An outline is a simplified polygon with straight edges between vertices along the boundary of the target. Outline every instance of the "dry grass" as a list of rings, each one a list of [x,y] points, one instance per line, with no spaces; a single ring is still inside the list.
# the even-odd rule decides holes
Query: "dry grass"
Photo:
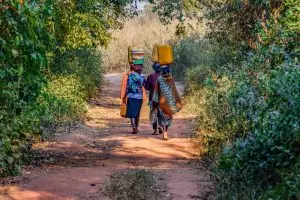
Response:
[[[110,44],[107,49],[102,49],[104,67],[107,72],[123,72],[128,70],[127,55],[127,48],[131,45],[139,47],[145,49],[145,64],[144,73],[148,73],[152,70],[151,63],[151,58],[152,50],[153,46],[157,43],[168,43],[171,41],[178,41],[179,39],[174,34],[176,30],[176,26],[178,23],[175,19],[173,23],[168,25],[164,25],[160,22],[159,18],[156,14],[151,11],[151,7],[147,7],[142,14],[136,17],[125,22],[123,30],[117,30],[113,32],[114,39]],[[205,28],[203,24],[199,24],[195,21],[191,20],[187,22],[188,24],[188,30],[189,34],[195,33],[202,34],[205,32]]]
[[[132,200],[136,199],[143,200],[151,200],[166,199],[163,194],[166,190],[166,186],[161,180],[161,178],[158,178],[152,171],[145,169],[131,169],[129,170],[125,170],[112,174],[110,178],[106,183],[103,191],[104,195],[114,200]]]

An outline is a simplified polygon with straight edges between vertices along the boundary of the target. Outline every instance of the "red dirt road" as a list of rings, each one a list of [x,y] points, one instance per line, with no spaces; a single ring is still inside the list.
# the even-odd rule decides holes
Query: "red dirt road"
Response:
[[[198,155],[188,136],[190,131],[189,125],[193,117],[183,112],[176,115],[173,126],[170,130],[169,141],[163,141],[160,136],[151,136],[152,130],[148,122],[148,109],[146,104],[143,108],[139,135],[132,135],[129,125],[129,120],[119,117],[119,89],[120,75],[106,75],[108,82],[101,97],[92,101],[88,111],[88,116],[84,123],[68,131],[62,130],[57,132],[53,141],[37,144],[35,148],[41,161],[36,167],[26,166],[21,176],[15,178],[13,182],[5,185],[0,185],[0,200],[46,200],[107,199],[101,195],[100,188],[109,175],[118,170],[142,167],[150,169],[155,172],[164,174],[167,187],[166,199],[182,200],[189,199],[206,199],[207,194],[211,191],[212,185],[207,171],[200,166],[201,170],[195,170],[194,158]]]

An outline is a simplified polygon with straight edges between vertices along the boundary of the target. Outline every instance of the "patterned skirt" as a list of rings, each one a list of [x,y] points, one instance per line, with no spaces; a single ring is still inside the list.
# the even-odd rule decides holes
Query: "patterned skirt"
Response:
[[[157,122],[160,127],[166,126],[170,127],[172,124],[172,120],[173,118],[164,114],[161,109],[157,108],[154,108],[152,100],[151,102],[149,102],[150,109],[149,120],[151,124],[152,125],[156,124]]]
[[[168,115],[165,115],[163,111],[159,108],[158,109],[158,122],[159,126],[163,127],[166,126],[170,127],[172,124],[173,117]]]

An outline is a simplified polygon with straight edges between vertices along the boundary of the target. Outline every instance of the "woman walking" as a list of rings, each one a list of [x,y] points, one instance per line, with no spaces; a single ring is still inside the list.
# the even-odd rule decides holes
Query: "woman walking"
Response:
[[[137,134],[138,132],[140,113],[143,102],[147,100],[146,94],[144,88],[145,79],[141,76],[141,74],[143,66],[143,59],[136,59],[138,60],[133,60],[130,64],[130,72],[124,74],[123,79],[121,85],[121,93],[120,97],[122,100],[122,104],[125,105],[126,103],[126,112],[122,116],[130,119],[132,128],[133,129],[132,134]]]
[[[170,72],[170,68],[169,65],[163,65],[162,67],[161,65],[161,70],[162,76],[158,77],[155,85],[154,92],[152,100],[154,108],[157,109],[158,113],[158,123],[163,129],[163,138],[164,140],[168,140],[168,128],[170,127],[172,123],[173,115],[181,110],[182,108],[181,100],[177,91],[174,80]]]
[[[161,127],[158,127],[158,112],[157,108],[154,108],[152,100],[155,86],[156,82],[158,77],[161,76],[161,71],[159,63],[155,62],[153,65],[153,69],[155,72],[149,75],[147,78],[145,85],[145,89],[149,91],[149,98],[150,114],[149,116],[150,122],[154,131],[152,135],[155,135],[162,134],[162,130]]]

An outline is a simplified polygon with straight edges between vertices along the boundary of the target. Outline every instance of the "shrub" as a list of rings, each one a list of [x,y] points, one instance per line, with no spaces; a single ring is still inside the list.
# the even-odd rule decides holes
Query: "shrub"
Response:
[[[35,103],[41,92],[41,89],[48,83],[44,72],[48,65],[46,55],[48,48],[48,44],[50,36],[46,30],[46,25],[41,20],[37,11],[32,4],[28,3],[21,5],[19,1],[14,0],[0,1],[0,30],[1,34],[0,43],[0,131],[0,176],[11,174],[17,174],[20,170],[20,162],[21,153],[20,149],[27,144],[27,140],[30,133],[35,131],[35,127],[30,127],[33,123],[26,113],[26,110]],[[40,5],[40,11],[46,11],[48,10],[44,5]]]
[[[196,129],[197,133],[196,136],[197,146],[201,148],[201,153],[213,157],[221,150],[222,146],[232,140],[233,134],[232,135],[233,128],[230,123],[232,116],[232,114],[227,96],[228,88],[232,85],[228,77],[217,78],[216,74],[213,73],[202,67],[198,67],[187,71],[187,78],[188,88],[187,105],[188,109],[198,114],[196,119],[197,125]]]
[[[193,70],[200,65],[202,69],[210,71],[214,73],[218,76],[225,73],[229,75],[235,70],[237,66],[233,67],[236,62],[242,58],[241,55],[242,53],[234,50],[234,48],[229,46],[225,44],[219,43],[213,40],[210,40],[205,37],[197,35],[193,35],[190,37],[185,38],[174,44],[174,53],[175,61],[172,67],[172,74],[179,80],[184,80],[186,76],[187,76],[186,72],[189,70]],[[203,73],[200,69],[196,73]],[[193,79],[197,78],[195,75]],[[189,75],[188,81],[191,75]]]
[[[162,194],[166,187],[164,183],[159,183],[159,181],[155,174],[151,171],[144,169],[131,169],[129,170],[124,170],[120,172],[116,172],[110,176],[110,180],[105,183],[104,188],[104,195],[109,197],[115,200],[127,200],[136,199],[151,200],[162,199]]]
[[[0,152],[1,176],[16,175],[20,172],[22,163],[22,156],[31,148],[31,144],[42,136],[43,138],[48,137],[50,133],[54,132],[57,125],[76,120],[83,115],[87,107],[86,101],[87,93],[81,84],[80,80],[73,75],[68,76],[58,76],[52,77],[48,87],[43,89],[41,95],[37,98],[37,102],[26,106],[19,115],[11,120],[9,128],[2,123],[0,124],[1,132]]]
[[[106,46],[111,39],[110,29],[122,26],[120,18],[132,14],[131,1],[98,1],[97,6],[93,0],[85,1],[54,1],[50,0],[38,1],[5,0],[0,2],[0,30],[1,34],[0,41],[0,170],[0,176],[15,175],[20,171],[22,162],[21,158],[26,149],[30,148],[32,141],[36,135],[45,136],[45,131],[59,123],[76,119],[82,115],[86,108],[85,101],[96,93],[103,80],[102,75],[101,58],[95,49],[100,45]]]
[[[217,188],[217,199],[300,199],[299,174],[300,157],[299,150],[299,101],[300,90],[299,51],[299,28],[299,23],[296,19],[299,14],[299,2],[292,0],[281,1],[275,3],[268,0],[260,1],[243,1],[221,2],[207,1],[205,4],[212,29],[204,40],[209,42],[202,43],[192,38],[188,43],[179,43],[179,47],[185,51],[179,51],[179,62],[183,61],[180,68],[188,69],[186,80],[189,104],[197,113],[197,138],[202,148],[203,153],[207,153],[215,159],[213,170]],[[194,44],[201,44],[199,49],[193,50]],[[257,20],[256,13],[260,13],[261,19]],[[205,59],[204,55],[210,55],[211,59]],[[186,60],[191,57],[192,61]]]
[[[264,95],[251,101],[247,99],[243,101],[240,99],[252,95],[250,91],[243,93],[236,97],[239,109],[249,116],[249,132],[247,137],[239,139],[230,146],[224,150],[217,162],[216,168],[219,193],[219,198],[222,199],[234,198],[238,199],[247,197],[249,199],[257,199],[277,195],[276,199],[296,199],[300,197],[299,182],[300,149],[299,148],[300,141],[299,120],[298,113],[300,109],[299,105],[300,95],[299,91],[300,83],[299,68],[292,65],[288,65],[279,69],[273,70],[270,74],[270,79],[262,78],[255,88],[257,91],[264,91]],[[255,113],[253,113],[253,104],[260,105],[260,109],[255,109]],[[295,175],[286,177],[290,173]],[[239,106],[243,105],[243,109]]]
[[[55,74],[67,76],[70,75],[75,75],[79,79],[84,90],[85,90],[89,98],[96,94],[97,88],[98,90],[103,82],[103,77],[102,62],[100,53],[96,49],[86,48],[80,48],[82,49],[72,50],[66,51],[62,53],[56,55],[54,62],[51,68],[52,73]]]
[[[71,117],[75,117],[80,116],[86,111],[86,100],[88,96],[88,92],[85,89],[80,80],[77,76],[73,75],[68,75],[70,76],[55,76],[51,78],[53,79],[49,82],[49,86],[46,90],[49,97],[54,97],[58,99],[59,101],[58,100],[59,105],[54,106],[53,109],[58,109],[53,113],[57,113],[58,120],[62,120],[64,115]]]
[[[37,9],[36,1],[30,2],[25,2],[14,0],[9,0],[0,2],[1,16],[0,28],[1,32],[0,45],[0,159],[0,176],[15,175],[20,172],[22,161],[22,154],[31,146],[32,142],[36,136],[42,135],[57,123],[77,118],[82,115],[85,109],[85,100],[95,92],[96,88],[101,84],[102,74],[99,55],[89,49],[83,49],[80,51],[69,52],[69,57],[76,58],[80,64],[74,65],[70,59],[66,60],[61,68],[74,66],[76,70],[69,70],[67,75],[61,72],[54,76],[49,76],[49,64],[52,57],[57,57],[54,53],[52,48],[54,40],[53,36],[48,29],[47,19],[42,13],[50,13],[53,11],[49,5],[45,3],[40,3]]]

